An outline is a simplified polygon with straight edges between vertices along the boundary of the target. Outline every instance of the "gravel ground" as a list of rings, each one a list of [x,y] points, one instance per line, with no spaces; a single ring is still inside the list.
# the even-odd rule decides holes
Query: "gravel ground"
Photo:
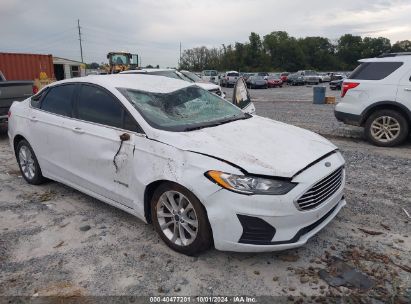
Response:
[[[257,113],[319,132],[332,140],[341,150],[347,162],[346,206],[330,224],[301,248],[278,253],[248,254],[221,252],[212,249],[197,257],[187,257],[171,251],[163,244],[150,225],[146,225],[134,217],[56,182],[50,182],[41,186],[30,186],[22,179],[5,135],[0,136],[0,295],[172,295],[249,295],[294,296],[301,300],[317,300],[325,295],[347,295],[378,299],[383,302],[406,303],[411,300],[411,221],[402,208],[411,213],[411,143],[392,149],[374,147],[363,141],[358,129],[347,128],[335,121],[332,106],[311,104],[310,88],[300,87],[251,91],[256,103]],[[333,274],[333,257],[338,257],[374,281],[374,286],[366,292],[351,287],[331,287],[318,273],[323,269]]]

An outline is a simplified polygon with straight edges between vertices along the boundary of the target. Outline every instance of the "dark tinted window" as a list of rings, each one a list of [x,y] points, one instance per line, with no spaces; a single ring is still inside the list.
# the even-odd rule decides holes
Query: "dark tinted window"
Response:
[[[124,121],[124,129],[127,130],[140,133],[142,132],[139,127],[138,125],[132,116],[126,111],[125,110]]]
[[[119,101],[102,89],[94,86],[82,85],[78,98],[77,110],[78,118],[83,120],[120,128],[122,128],[123,114],[124,109],[123,108]]]
[[[239,75],[239,73],[233,72],[229,73],[227,73],[227,76],[232,77],[238,77]]]
[[[42,90],[35,95],[31,97],[31,106],[35,108],[40,108],[40,105],[42,97],[46,95],[48,91],[48,88]]]
[[[359,65],[352,73],[348,79],[367,80],[379,80],[384,79],[404,64],[401,62],[367,62]]]
[[[41,101],[41,109],[53,113],[69,117],[73,116],[72,115],[72,99],[75,87],[72,83],[68,85],[62,85],[50,88],[45,96]]]

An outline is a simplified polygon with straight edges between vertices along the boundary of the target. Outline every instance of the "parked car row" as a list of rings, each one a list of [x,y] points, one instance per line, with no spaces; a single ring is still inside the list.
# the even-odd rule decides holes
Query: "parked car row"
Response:
[[[345,78],[348,77],[348,73],[344,72],[317,72],[313,70],[300,70],[294,73],[286,72],[279,73],[281,79],[283,84],[296,85],[317,85],[321,83],[330,82],[336,80],[341,80],[341,77]],[[259,76],[267,80],[269,76],[276,76],[278,73],[260,72],[253,72],[255,73],[246,72],[228,71],[221,74],[216,70],[204,70],[199,76],[202,80],[218,84],[222,87],[229,87],[234,85],[235,80],[242,76],[247,81],[252,76]],[[258,87],[264,87],[258,79],[258,81],[254,79],[252,84]],[[248,84],[250,88],[250,80]]]

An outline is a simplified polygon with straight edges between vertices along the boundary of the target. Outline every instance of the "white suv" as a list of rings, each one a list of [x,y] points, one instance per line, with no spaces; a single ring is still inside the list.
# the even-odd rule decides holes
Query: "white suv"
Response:
[[[337,119],[347,124],[361,126],[365,127],[365,136],[372,143],[379,146],[392,146],[400,144],[405,141],[409,133],[409,129],[411,124],[411,53],[390,53],[374,58],[359,60],[360,64],[343,83],[341,94],[341,102],[336,105],[335,111],[335,115]]]

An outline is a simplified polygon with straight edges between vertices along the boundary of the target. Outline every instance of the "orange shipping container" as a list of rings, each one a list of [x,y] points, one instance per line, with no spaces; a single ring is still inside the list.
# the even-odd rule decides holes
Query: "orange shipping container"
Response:
[[[52,55],[33,54],[11,53],[0,53],[0,69],[7,80],[32,80],[40,78],[40,73],[43,72],[45,73],[47,78],[54,78],[54,72],[53,59]]]

